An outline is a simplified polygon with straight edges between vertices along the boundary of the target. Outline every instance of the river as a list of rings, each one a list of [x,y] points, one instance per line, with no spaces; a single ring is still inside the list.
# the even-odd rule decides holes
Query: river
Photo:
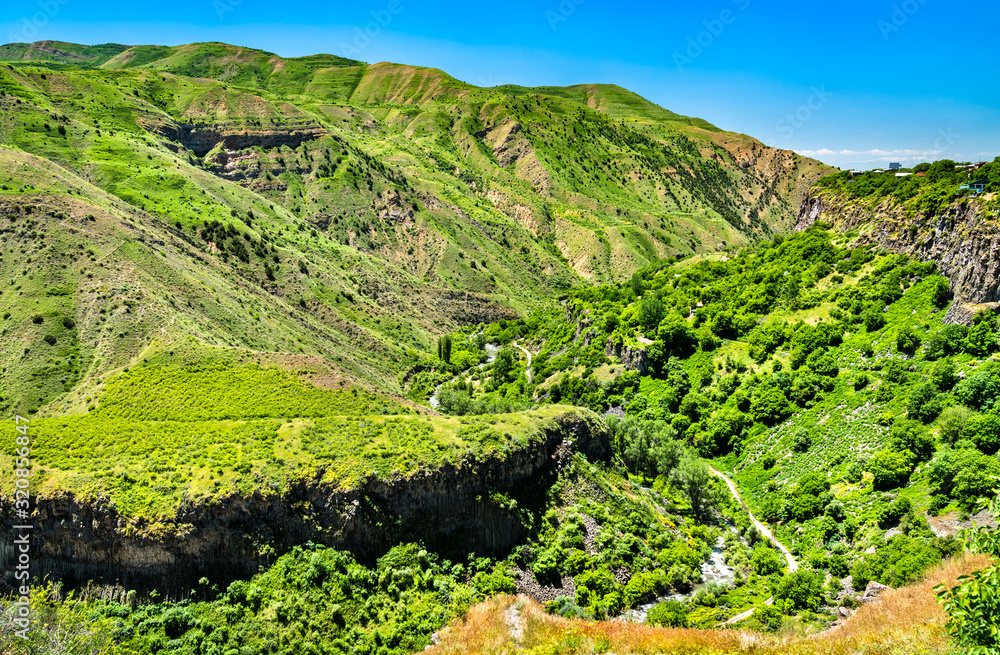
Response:
[[[482,369],[494,362],[500,349],[497,345],[488,343],[484,345],[487,356],[486,361],[479,364],[477,368]],[[435,410],[440,408],[440,404],[438,396],[440,390],[446,383],[454,383],[459,377],[454,377],[449,382],[438,385],[434,390],[429,399],[428,405]]]

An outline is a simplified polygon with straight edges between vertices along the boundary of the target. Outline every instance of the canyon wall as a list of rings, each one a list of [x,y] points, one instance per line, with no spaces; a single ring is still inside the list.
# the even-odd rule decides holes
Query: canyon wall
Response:
[[[527,534],[523,510],[545,494],[569,452],[579,452],[592,460],[610,457],[610,445],[602,421],[590,412],[578,411],[556,419],[543,435],[522,448],[499,451],[403,478],[382,479],[372,476],[353,489],[344,489],[318,480],[301,480],[283,494],[234,495],[210,503],[181,507],[173,518],[155,525],[129,526],[107,499],[85,500],[67,494],[37,499],[32,536],[32,575],[81,584],[91,581],[143,591],[154,588],[177,598],[191,589],[202,576],[217,584],[251,576],[281,553],[309,541],[352,551],[361,561],[372,562],[396,544],[417,541],[454,560],[470,553],[501,553],[519,543]],[[0,545],[0,554],[11,584],[16,548],[9,538]],[[0,502],[0,516],[13,524],[13,508],[8,498]]]
[[[921,261],[935,261],[940,273],[949,279],[955,298],[946,318],[947,322],[969,323],[977,312],[987,309],[996,311],[1000,306],[1000,221],[995,210],[989,209],[984,202],[970,201],[954,203],[938,215],[909,214],[901,207],[887,201],[873,209],[857,199],[827,192],[812,192],[804,198],[800,207],[795,231],[804,230],[819,220],[828,223],[841,232],[858,231],[858,245],[875,245],[895,253],[905,254]]]

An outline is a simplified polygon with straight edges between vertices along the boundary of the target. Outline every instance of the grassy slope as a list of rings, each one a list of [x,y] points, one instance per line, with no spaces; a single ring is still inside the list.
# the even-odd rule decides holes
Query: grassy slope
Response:
[[[370,475],[387,478],[495,451],[521,447],[539,436],[553,418],[564,415],[568,409],[552,406],[533,412],[505,416],[464,419],[421,416],[404,401],[349,386],[346,380],[321,390],[308,368],[292,373],[272,365],[265,354],[242,356],[229,350],[207,351],[199,345],[170,350],[107,380],[96,392],[86,414],[32,420],[37,493],[52,496],[68,490],[83,498],[107,497],[129,521],[172,516],[181,502],[202,501],[235,493],[249,495],[260,489],[279,493],[304,477],[349,489]]]

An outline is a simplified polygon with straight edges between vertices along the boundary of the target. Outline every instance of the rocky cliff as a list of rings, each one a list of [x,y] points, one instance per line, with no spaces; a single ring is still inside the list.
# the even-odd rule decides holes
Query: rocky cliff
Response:
[[[647,352],[644,348],[632,347],[620,343],[616,343],[610,336],[607,341],[605,353],[607,357],[618,357],[625,369],[638,371],[641,375],[645,375],[649,370],[649,361],[647,356]]]
[[[219,148],[233,156],[240,151],[256,147],[267,149],[283,146],[297,148],[303,143],[318,138],[327,132],[315,122],[305,120],[276,122],[259,119],[244,121],[203,124],[168,122],[161,120],[155,121],[139,121],[148,129],[191,151],[198,157],[203,157],[214,149]]]
[[[33,533],[33,575],[47,576],[73,583],[97,582],[141,590],[156,588],[175,597],[186,593],[203,576],[218,584],[249,576],[282,552],[309,541],[349,550],[364,561],[372,561],[399,543],[417,541],[453,559],[472,553],[496,553],[511,548],[528,534],[524,516],[502,500],[512,497],[522,509],[544,494],[571,450],[596,460],[610,456],[608,437],[599,418],[582,410],[556,419],[541,436],[524,447],[464,461],[396,480],[371,477],[352,490],[311,479],[301,480],[283,495],[233,495],[214,504],[182,507],[173,518],[158,525],[129,526],[107,500],[83,500],[67,494],[37,500]],[[8,540],[0,544],[0,559],[7,564],[15,561],[14,545]],[[8,498],[0,502],[0,516],[12,523],[13,509]]]
[[[949,278],[955,298],[946,321],[967,323],[982,309],[1000,309],[1000,223],[996,210],[989,207],[990,198],[955,202],[939,214],[908,213],[900,206],[888,200],[874,208],[856,199],[827,192],[814,192],[806,195],[801,204],[795,229],[800,232],[819,220],[828,223],[843,232],[857,230],[860,245],[871,244],[924,261],[934,261],[942,275]]]

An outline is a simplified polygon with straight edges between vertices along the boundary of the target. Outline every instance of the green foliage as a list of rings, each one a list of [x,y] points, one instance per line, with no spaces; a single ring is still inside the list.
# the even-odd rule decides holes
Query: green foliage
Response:
[[[592,612],[585,608],[580,607],[576,602],[575,598],[567,596],[557,596],[556,599],[546,602],[546,609],[549,613],[571,619],[593,620],[594,616]]]
[[[965,432],[969,419],[975,415],[974,411],[963,405],[953,405],[943,411],[938,420],[938,427],[940,436],[943,442],[953,444],[961,438]]]
[[[867,470],[871,472],[874,477],[875,489],[886,490],[897,488],[904,485],[907,481],[914,468],[913,455],[909,450],[900,452],[887,450],[883,450],[876,453],[869,462]]]
[[[216,601],[191,603],[187,601],[122,609],[116,634],[127,635],[128,652],[143,655],[160,651],[165,639],[177,655],[195,655],[205,652],[267,652],[272,644],[280,642],[296,653],[352,653],[357,652],[410,653],[428,646],[431,635],[481,596],[457,578],[451,564],[413,544],[395,547],[371,569],[359,564],[348,554],[321,547],[295,549],[249,581],[236,581]]]
[[[665,627],[680,628],[688,628],[687,611],[684,605],[677,601],[664,601],[651,608],[647,613],[646,622],[648,625]]]
[[[784,608],[786,612],[793,610],[808,610],[815,611],[823,601],[822,578],[814,572],[800,570],[780,578],[774,589],[775,605]]]
[[[942,401],[938,394],[936,387],[930,383],[926,383],[917,386],[912,389],[909,396],[908,411],[909,416],[918,420],[924,423],[929,423],[935,420],[943,409]]]
[[[973,408],[987,410],[993,407],[996,399],[1000,394],[1000,380],[998,380],[998,372],[995,367],[988,367],[977,371],[958,383],[955,388],[954,395],[958,402]]]
[[[777,551],[762,544],[759,544],[754,548],[751,561],[755,571],[762,576],[769,576],[780,572],[784,566],[784,562],[782,557]]]
[[[1000,448],[1000,417],[995,414],[988,414],[984,415],[973,415],[969,416],[962,432],[962,436],[972,442],[982,451],[988,455],[995,455]]]
[[[969,331],[965,340],[965,347],[966,351],[975,356],[982,357],[987,357],[998,349],[998,345],[996,331],[996,318],[991,314],[986,315],[980,314],[977,318],[977,322]]]
[[[851,569],[854,582],[861,589],[869,582],[873,580],[892,587],[904,586],[917,580],[926,568],[940,561],[942,556],[941,552],[923,540],[904,535],[897,535],[888,540],[883,547],[879,548],[876,554],[863,556]]]
[[[909,419],[899,418],[892,425],[890,435],[890,446],[898,452],[907,451],[914,455],[917,463],[929,460],[935,452],[935,443],[932,435],[924,426],[917,422]]]
[[[956,443],[954,448],[942,448],[928,466],[928,477],[937,493],[945,494],[957,501],[966,508],[970,508],[981,498],[989,496],[996,485],[996,479],[1000,474],[1000,464],[995,458],[985,455],[969,441],[963,440]]]
[[[445,335],[438,338],[438,356],[440,360],[447,364],[451,363],[451,358],[453,343],[452,335]]]

